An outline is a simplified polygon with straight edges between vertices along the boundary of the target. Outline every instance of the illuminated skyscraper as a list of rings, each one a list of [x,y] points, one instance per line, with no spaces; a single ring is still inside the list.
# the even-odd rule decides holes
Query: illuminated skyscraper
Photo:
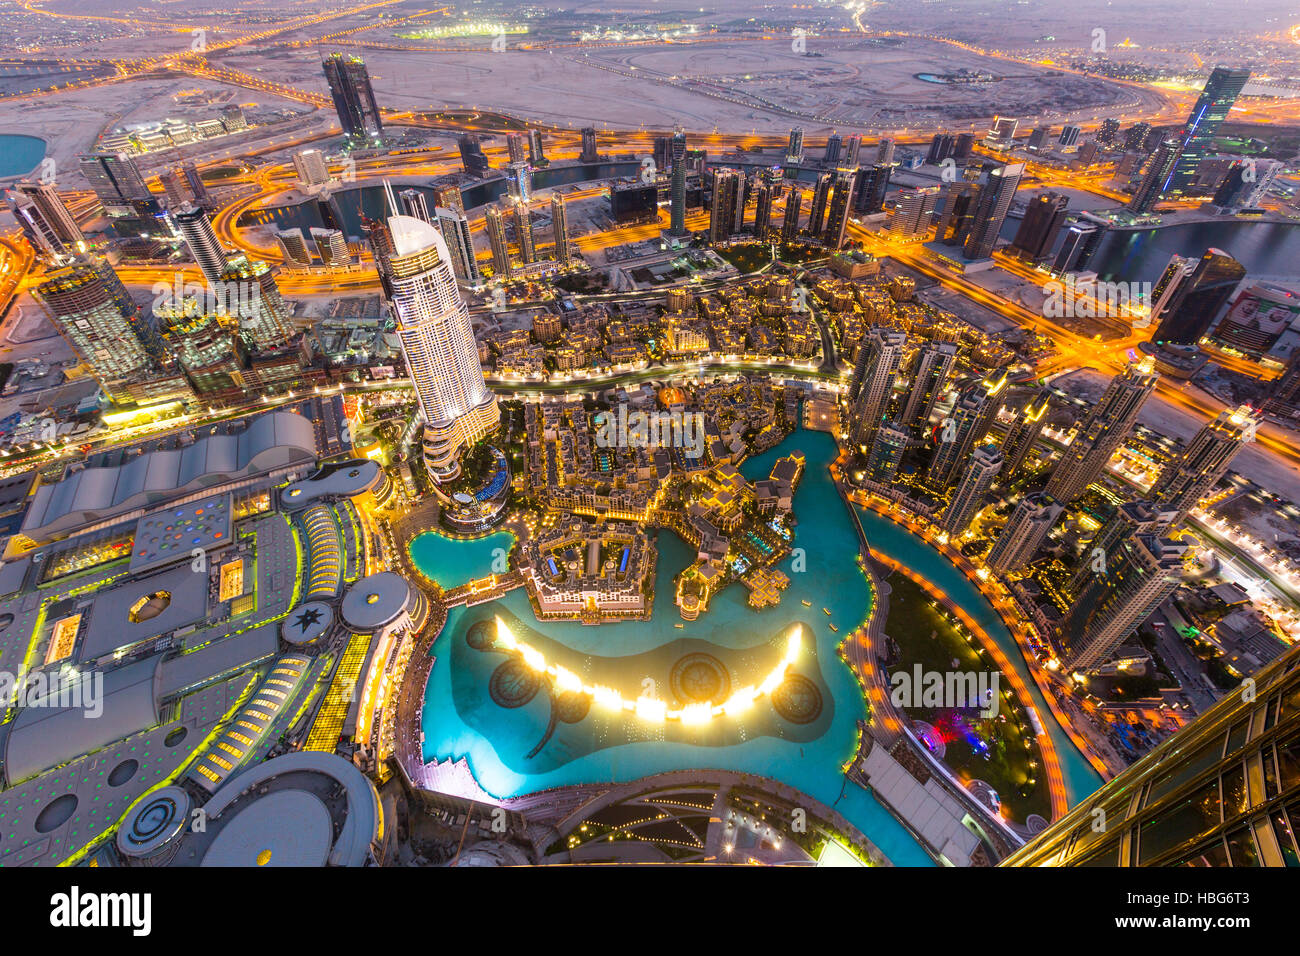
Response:
[[[439,206],[434,208],[436,223],[447,245],[452,262],[454,272],[460,280],[471,286],[479,286],[484,283],[477,265],[472,236],[468,221],[464,214],[450,208]]]
[[[104,206],[111,212],[116,208],[129,207],[131,202],[151,199],[151,194],[132,156],[126,153],[98,153],[80,157],[79,165],[80,171]]]
[[[837,134],[831,134],[828,138],[827,143],[823,157],[823,163],[827,165],[834,165],[838,164],[840,157],[842,145],[841,137]]]
[[[829,201],[831,187],[834,179],[834,174],[827,172],[818,176],[814,190],[807,228],[808,236],[813,237],[820,236],[824,227],[825,217]]]
[[[879,165],[889,166],[893,164],[896,145],[895,141],[891,138],[882,138],[878,142],[876,163]]]
[[[710,211],[709,236],[710,242],[717,243],[729,238],[733,233],[738,214],[736,207],[740,204],[743,216],[743,178],[738,170],[726,168],[714,169],[712,200]]]
[[[75,253],[83,237],[76,222],[63,205],[53,186],[22,181],[7,192],[12,212],[21,229],[33,247],[51,258],[69,257]]]
[[[1221,249],[1210,248],[1204,255],[1189,278],[1181,282],[1164,309],[1159,323],[1151,339],[1156,342],[1194,345],[1206,334],[1246,274],[1245,266]]]
[[[961,464],[965,461],[975,444],[982,438],[981,423],[985,421],[988,399],[985,393],[977,388],[967,388],[959,398],[949,417],[940,423],[936,433],[938,440],[936,449],[927,472],[928,481],[937,489],[947,488],[957,477]]]
[[[478,136],[471,133],[464,133],[458,137],[457,142],[463,168],[466,173],[481,178],[486,177],[490,170],[490,164],[482,149]]]
[[[802,200],[802,192],[797,187],[793,187],[787,192],[783,214],[781,230],[781,238],[783,242],[790,242],[797,238],[799,229],[799,222]]]
[[[567,213],[564,198],[556,191],[551,197],[550,205],[554,246],[554,257],[561,266],[567,267],[571,262],[570,247],[567,228]]]
[[[438,188],[434,191],[435,205],[453,210],[462,216],[467,215],[461,191],[458,186],[444,186]]]
[[[62,243],[70,248],[85,239],[75,219],[67,209],[53,184],[22,180],[12,186],[13,192],[35,205],[54,233]]]
[[[1002,862],[1002,866],[1169,867],[1295,867],[1300,864],[1300,801],[1300,775],[1296,771],[1300,741],[1300,646],[1292,646],[1279,658],[1253,675],[1251,692],[1228,693],[1195,720],[1165,740]]]
[[[1250,70],[1220,67],[1213,70],[1177,138],[1178,156],[1176,165],[1162,187],[1162,194],[1180,195],[1187,193],[1194,183],[1200,163],[1209,153],[1219,127],[1226,118],[1251,75]]]
[[[1046,393],[1041,393],[1038,397],[1029,401],[1017,415],[1015,421],[1007,430],[1002,447],[1004,462],[1002,473],[1004,481],[1012,480],[1028,456],[1043,429],[1050,406],[1050,400]]]
[[[594,127],[583,127],[581,131],[581,146],[580,161],[584,163],[594,163],[599,161],[596,131]]]
[[[496,396],[486,388],[467,307],[456,286],[450,255],[441,234],[433,226],[408,216],[392,215],[376,234],[376,263],[424,420],[423,453],[431,475],[441,483],[460,474],[460,455],[472,444],[493,431],[500,424]]]
[[[1123,537],[1105,556],[1104,570],[1092,576],[1053,633],[1053,639],[1063,659],[1063,668],[1068,672],[1086,673],[1104,663],[1116,649],[1178,587],[1186,544],[1150,534]]]
[[[425,194],[418,189],[410,188],[401,191],[398,196],[403,214],[423,221],[433,223],[433,218],[430,214]]]
[[[1049,192],[1037,196],[1027,202],[1025,214],[1013,240],[1009,251],[1028,262],[1036,264],[1046,259],[1049,254],[1066,215],[1068,197],[1063,193]]]
[[[539,129],[530,129],[529,134],[529,162],[535,167],[550,165],[544,151],[543,132]]]
[[[485,211],[485,225],[489,240],[492,256],[494,275],[503,278],[510,278],[513,272],[507,241],[503,216],[499,207],[491,206]]]
[[[1081,217],[1076,217],[1067,225],[1063,240],[1052,262],[1052,271],[1061,274],[1086,268],[1089,249],[1095,249],[1095,239],[1104,232],[1102,227]]]
[[[862,139],[860,135],[852,135],[844,143],[844,166],[851,168],[859,165]]]
[[[506,178],[508,193],[511,198],[520,203],[528,203],[531,198],[531,169],[526,161],[511,162],[506,171]]]
[[[793,128],[790,130],[785,162],[789,165],[800,165],[803,161],[803,130],[800,128]]]
[[[892,171],[892,166],[877,164],[859,168],[854,207],[855,212],[866,215],[876,214],[883,210]]]
[[[328,56],[322,64],[335,108],[345,135],[355,142],[379,140],[382,136],[382,121],[366,66],[361,58],[336,52]]]
[[[918,354],[916,370],[900,420],[901,424],[926,423],[938,398],[942,392],[957,358],[957,346],[953,343],[931,341],[926,343]]]
[[[293,153],[293,162],[297,176],[301,184],[308,187],[329,183],[331,176],[324,154],[319,149],[307,149]]]
[[[866,473],[868,480],[886,485],[893,481],[897,474],[898,468],[909,442],[908,430],[894,422],[886,422],[876,432],[869,450]]]
[[[940,194],[939,187],[929,186],[925,187],[903,187],[900,191],[886,223],[886,229],[891,233],[901,237],[924,236],[930,228],[933,211]]]
[[[1003,574],[1018,570],[1034,558],[1064,508],[1045,494],[1030,494],[1018,503],[985,559],[985,563],[991,570]]]
[[[519,246],[521,262],[527,264],[537,261],[536,246],[536,241],[530,207],[524,203],[514,203],[513,208],[513,217],[517,242]]]
[[[1103,396],[1092,408],[1077,430],[1076,436],[1057,465],[1045,488],[1046,493],[1063,504],[1071,503],[1093,482],[1102,476],[1111,458],[1131,432],[1143,405],[1156,386],[1158,378],[1152,371],[1153,363],[1149,359],[1129,366],[1126,371],[1115,376]]]
[[[506,134],[507,152],[510,164],[526,162],[524,138],[522,134],[517,132],[510,132]]]
[[[1179,154],[1179,140],[1168,139],[1162,142],[1150,160],[1146,171],[1127,207],[1131,212],[1141,215],[1149,213],[1164,192],[1167,184],[1173,175]]]
[[[114,400],[125,397],[124,383],[149,371],[152,365],[149,339],[152,334],[139,308],[117,297],[98,271],[82,265],[76,265],[50,272],[35,290],[36,297],[46,309],[55,327],[89,368],[106,393]],[[117,280],[106,264],[103,268],[115,282]]]
[[[1243,405],[1232,411],[1222,410],[1214,421],[1201,428],[1181,454],[1167,463],[1149,492],[1149,496],[1161,510],[1172,513],[1169,526],[1176,529],[1184,524],[1190,511],[1210,492],[1226,472],[1233,459],[1254,437],[1260,417],[1252,408]]]
[[[760,240],[766,238],[771,228],[771,216],[773,201],[776,196],[778,187],[771,184],[764,183],[757,188],[755,216],[753,231],[754,236]]]
[[[926,162],[930,165],[938,165],[945,159],[951,156],[955,142],[955,138],[952,134],[940,132],[935,134],[931,142],[927,155]]]
[[[1025,169],[1024,163],[1005,164],[990,171],[981,187],[973,212],[970,229],[963,247],[963,257],[973,260],[986,259],[991,255]]]
[[[849,394],[852,417],[852,442],[870,450],[887,411],[896,377],[902,360],[906,339],[906,334],[899,330],[873,326],[868,332],[859,350]]]
[[[670,197],[670,219],[669,236],[680,237],[686,235],[685,219],[687,166],[686,161],[686,135],[679,127],[673,134],[670,144],[671,166]]]
[[[218,282],[229,267],[227,254],[216,235],[206,211],[188,203],[173,211],[172,217],[189,251],[209,284]]]
[[[823,240],[828,248],[837,250],[843,246],[852,207],[854,189],[857,178],[856,170],[848,169],[840,169],[835,174],[829,203],[826,227],[823,231]]]
[[[1121,503],[1110,518],[1105,522],[1088,543],[1067,586],[1067,593],[1076,599],[1098,574],[1105,573],[1107,556],[1115,550],[1123,539],[1138,535],[1158,534],[1169,525],[1173,515],[1161,512],[1152,501],[1141,500]]]
[[[935,240],[944,244],[954,246],[962,246],[969,231],[974,209],[980,191],[976,184],[968,182],[952,182],[942,186],[935,206],[936,220]]]
[[[1168,310],[1169,306],[1177,301],[1183,285],[1196,269],[1198,262],[1195,258],[1174,254],[1168,264],[1155,284],[1152,291],[1148,319],[1150,324],[1158,325]]]
[[[276,237],[280,249],[285,259],[286,266],[291,269],[309,267],[313,261],[304,237],[300,228],[293,228],[277,232]]]
[[[977,512],[984,498],[1003,465],[1002,455],[995,447],[984,445],[975,448],[966,464],[966,469],[952,496],[939,523],[940,527],[951,535],[958,535],[964,532]]]
[[[340,230],[332,229],[311,228],[311,235],[323,264],[328,267],[346,267],[353,264],[353,258],[344,235]]]
[[[266,263],[250,261],[241,254],[232,257],[220,280],[224,299],[228,304],[228,312],[238,319],[239,334],[254,351],[268,351],[283,348],[298,335],[281,296],[272,270]],[[340,233],[333,246],[335,255],[351,257]]]

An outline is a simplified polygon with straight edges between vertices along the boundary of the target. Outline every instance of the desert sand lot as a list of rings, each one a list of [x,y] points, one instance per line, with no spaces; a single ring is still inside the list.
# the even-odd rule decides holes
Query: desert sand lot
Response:
[[[998,112],[1027,119],[1053,111],[1051,118],[1110,116],[1137,104],[1143,94],[1119,84],[1002,61],[922,38],[877,42],[863,37],[807,37],[805,56],[793,50],[789,39],[747,40],[645,47],[609,47],[457,52],[425,52],[371,48],[362,49],[380,104],[393,108],[464,107],[496,110],[551,125],[665,129],[679,123],[689,130],[776,133],[800,124],[811,134],[830,129],[876,131],[943,127],[983,129]],[[234,50],[214,62],[309,90],[325,92],[316,51],[309,48],[252,54]],[[915,73],[949,73],[961,68],[986,71],[1000,78],[976,84],[941,84],[917,79]]]

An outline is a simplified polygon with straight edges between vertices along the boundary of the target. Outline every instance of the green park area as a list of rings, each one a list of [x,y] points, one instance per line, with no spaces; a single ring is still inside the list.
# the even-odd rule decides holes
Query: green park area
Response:
[[[929,724],[943,741],[943,761],[960,780],[979,779],[997,791],[1007,815],[1023,823],[1031,813],[1051,818],[1050,799],[1045,775],[1041,771],[1041,757],[1026,713],[1003,695],[997,715],[985,719],[976,710],[918,705],[902,708],[911,719]],[[896,572],[886,579],[891,589],[885,631],[897,646],[899,659],[890,667],[890,674],[914,674],[917,663],[924,672],[992,672],[995,668],[993,661],[947,609],[938,604],[918,584]],[[1006,682],[999,680],[998,691],[1007,690]]]

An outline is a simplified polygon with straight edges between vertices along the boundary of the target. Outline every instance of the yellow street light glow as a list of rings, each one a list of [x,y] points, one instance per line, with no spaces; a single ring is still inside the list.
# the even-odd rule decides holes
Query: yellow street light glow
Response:
[[[678,710],[669,710],[666,702],[652,697],[624,698],[614,689],[601,685],[585,685],[577,674],[559,665],[548,665],[543,654],[517,639],[498,616],[495,644],[498,648],[518,651],[528,667],[536,672],[550,674],[559,690],[585,694],[606,711],[632,713],[644,720],[659,723],[669,720],[679,720],[684,724],[698,726],[723,715],[736,716],[751,708],[759,697],[773,692],[784,680],[788,669],[796,660],[801,649],[801,633],[798,625],[792,629],[787,639],[783,657],[757,688],[750,686],[738,689],[725,703],[715,704],[704,702],[691,703]]]

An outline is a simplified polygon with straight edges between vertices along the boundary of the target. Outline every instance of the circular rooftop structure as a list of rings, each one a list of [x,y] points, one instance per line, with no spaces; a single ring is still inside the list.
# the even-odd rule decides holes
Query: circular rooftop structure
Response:
[[[189,793],[179,786],[165,786],[145,795],[128,813],[116,835],[116,845],[119,852],[130,859],[145,859],[153,856],[179,838],[186,829],[190,816],[192,803]]]
[[[395,572],[385,571],[368,576],[359,580],[349,589],[342,602],[341,615],[347,626],[357,631],[376,631],[390,624],[409,608],[411,601],[411,588],[405,578]]]
[[[310,644],[329,632],[334,622],[334,612],[328,604],[317,600],[300,605],[289,613],[281,624],[281,635],[286,643],[296,646]]]
[[[332,817],[325,804],[315,795],[305,790],[283,789],[262,796],[242,808],[220,831],[202,858],[201,865],[208,867],[243,867],[266,866],[289,867],[320,867],[326,864],[333,842]]]
[[[321,471],[310,477],[286,486],[281,493],[281,499],[285,506],[296,510],[325,499],[351,498],[369,491],[375,491],[383,482],[383,470],[376,461],[368,459],[353,459]]]
[[[381,818],[378,795],[371,781],[351,762],[332,754],[301,751],[282,755],[253,766],[227,781],[204,806],[207,822],[204,832],[186,834],[179,854],[206,867],[361,866],[374,858]]]

